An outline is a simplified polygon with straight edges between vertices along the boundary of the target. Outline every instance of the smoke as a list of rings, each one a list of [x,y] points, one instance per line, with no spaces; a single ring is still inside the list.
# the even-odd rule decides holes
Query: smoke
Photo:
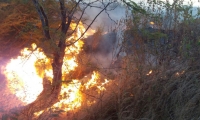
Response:
[[[96,28],[103,30],[103,35],[100,40],[94,40],[99,38],[95,38],[95,36],[91,37],[90,40],[85,41],[91,45],[91,43],[96,44],[98,44],[99,45],[95,48],[97,49],[93,49],[93,53],[97,55],[95,56],[102,56],[110,60],[113,60],[113,57],[116,57],[116,55],[119,50],[119,46],[118,46],[121,42],[120,37],[121,39],[121,34],[124,28],[118,24],[124,24],[121,22],[125,19],[126,13],[126,8],[122,5],[118,3],[114,4],[113,4],[106,9],[106,11],[102,12],[97,18],[95,22],[93,23],[92,28],[93,29],[98,29]],[[86,10],[86,14],[89,19],[87,22],[89,22],[98,14],[101,9],[90,7],[92,8],[90,8]],[[102,57],[96,57],[100,59]]]
[[[100,37],[95,38],[97,37],[95,35],[91,36],[86,39],[85,38],[84,49],[89,59],[88,61],[89,61],[97,67],[99,72],[103,74],[108,79],[115,79],[115,74],[116,76],[117,71],[120,67],[120,63],[118,60],[117,55],[119,51],[119,39],[116,32],[110,32],[106,34],[105,34]]]
[[[104,31],[99,31],[102,32],[101,35],[97,34],[98,35],[95,34],[91,36],[84,40],[84,50],[86,53],[89,58],[90,56],[90,61],[98,67],[100,72],[104,74],[104,75],[108,73],[113,75],[117,73],[116,71],[121,67],[120,59],[118,58],[122,40],[121,37],[122,32],[124,28],[120,28],[119,24],[123,24],[124,23],[120,23],[122,19],[124,19],[126,15],[126,8],[122,5],[119,3],[115,3],[110,6],[103,12],[99,15],[91,27],[92,29],[96,29],[99,28]],[[91,22],[102,9],[101,9],[93,7],[86,9],[86,13],[84,17],[88,18],[89,19],[85,22],[88,24]],[[99,4],[95,6],[101,6],[101,2]],[[115,79],[112,76],[108,78]]]
[[[119,3],[114,3],[110,5],[109,5],[107,9],[100,14],[94,22],[91,27],[93,28],[91,29],[96,29],[98,27],[103,27],[105,31],[107,31],[113,27],[117,25],[116,24],[120,19],[125,17],[126,9],[124,6]],[[86,9],[84,16],[87,19],[86,24],[92,23],[91,22],[98,14],[102,9],[103,8],[102,5],[103,7],[102,3],[98,2],[100,3],[95,3],[94,6],[98,6],[102,7],[102,8],[94,7],[90,7]]]

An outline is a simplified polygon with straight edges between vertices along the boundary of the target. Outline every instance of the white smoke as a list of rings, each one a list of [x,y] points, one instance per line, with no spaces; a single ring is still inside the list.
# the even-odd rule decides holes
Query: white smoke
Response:
[[[116,24],[120,19],[125,17],[126,12],[126,8],[122,5],[118,3],[113,3],[115,4],[112,4],[105,10],[99,15],[92,25],[93,30],[94,29],[98,27],[103,27],[105,31],[106,31],[112,27],[116,26]],[[87,24],[91,23],[91,22],[98,14],[102,9],[103,7],[102,8],[94,7],[88,7],[85,12],[84,17],[88,19],[86,22]],[[102,6],[102,3],[96,3],[95,6]]]

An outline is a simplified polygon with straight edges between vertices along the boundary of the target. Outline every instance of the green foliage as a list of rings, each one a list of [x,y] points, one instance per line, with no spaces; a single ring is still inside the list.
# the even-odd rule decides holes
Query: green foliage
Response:
[[[142,35],[145,37],[147,37],[147,39],[153,39],[158,40],[162,38],[167,38],[167,35],[166,34],[159,31],[153,32],[151,32],[147,30],[143,29],[144,30],[140,30],[142,31]]]
[[[130,0],[129,4],[133,10],[131,11],[134,13],[139,12],[143,14],[146,14],[146,12],[142,7],[138,6],[135,2],[131,1]]]

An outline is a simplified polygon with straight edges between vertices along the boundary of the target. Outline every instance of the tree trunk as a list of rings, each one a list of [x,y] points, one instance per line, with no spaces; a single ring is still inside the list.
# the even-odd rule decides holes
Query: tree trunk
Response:
[[[68,31],[71,21],[72,17],[68,17],[68,20],[66,24],[66,11],[64,3],[64,0],[59,0],[60,4],[61,16],[61,30],[62,34],[60,37],[59,43],[58,46],[59,49],[54,51],[54,56],[52,65],[53,75],[52,86],[51,84],[50,88],[44,88],[44,89],[38,97],[33,103],[31,103],[20,110],[19,111],[20,116],[17,118],[22,119],[32,119],[33,116],[35,112],[39,112],[39,111],[43,110],[52,106],[57,102],[58,102],[58,97],[60,94],[61,88],[62,82],[61,84],[62,76],[62,70],[63,60],[65,52],[66,44],[65,46],[66,32]],[[44,35],[48,41],[49,39],[50,41],[51,37],[49,33],[49,28],[48,19],[42,7],[37,0],[32,0],[38,12],[42,25],[44,31]]]
[[[38,97],[33,103],[31,103],[20,110],[18,111],[19,115],[18,119],[25,119],[27,120],[32,119],[33,116],[35,112],[38,112],[43,110],[52,106],[57,102],[59,101],[58,98],[59,94],[60,95],[61,88],[62,82],[61,84],[62,74],[62,68],[64,53],[65,47],[66,46],[62,45],[60,52],[55,53],[52,65],[53,71],[53,80],[52,85],[49,86],[49,88],[47,88],[44,86],[45,87],[44,89]],[[44,83],[44,80],[43,81]]]
[[[18,115],[20,115],[16,117],[20,120],[32,120],[34,113],[37,112],[41,111],[52,106],[57,102],[59,101],[58,97],[60,94],[62,82],[62,70],[63,60],[65,53],[65,48],[71,45],[72,45],[80,39],[87,31],[92,24],[96,19],[112,2],[107,3],[104,7],[96,16],[89,25],[81,37],[71,43],[67,45],[66,44],[66,34],[68,35],[72,35],[75,30],[69,34],[67,34],[71,24],[73,16],[77,10],[79,6],[79,4],[82,0],[77,1],[79,2],[75,2],[73,8],[69,10],[65,8],[65,0],[59,0],[60,6],[61,26],[61,34],[58,45],[55,43],[57,47],[55,50],[54,48],[52,68],[53,72],[53,77],[52,84],[47,89],[44,85],[46,83],[43,83],[44,88],[44,89],[38,97],[34,102],[29,104],[17,111]],[[51,41],[51,36],[49,30],[49,24],[47,16],[43,8],[38,1],[39,0],[32,0],[33,4],[34,4],[37,11],[42,24],[42,27],[44,35],[46,39],[46,41]],[[82,14],[77,23],[76,27],[77,27],[85,11],[84,9],[82,13]],[[91,5],[89,3],[85,8],[85,9]],[[80,77],[84,76],[80,73]]]

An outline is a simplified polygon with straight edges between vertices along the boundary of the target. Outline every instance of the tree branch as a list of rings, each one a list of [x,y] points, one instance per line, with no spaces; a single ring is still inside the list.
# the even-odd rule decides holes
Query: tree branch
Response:
[[[64,3],[65,5],[64,0],[59,0],[60,4],[61,18],[61,30],[63,33],[64,34],[65,34],[67,30],[66,29],[66,11],[65,7]],[[68,19],[69,19],[69,18],[68,17]]]
[[[74,30],[68,35],[71,36],[76,30],[83,16],[83,13],[84,15],[86,8],[90,5],[87,5],[83,10],[81,16],[80,14],[80,18],[79,18]],[[82,0],[78,1],[80,2]]]
[[[42,23],[42,27],[44,34],[47,39],[51,39],[49,31],[49,26],[48,19],[45,13],[43,8],[42,7],[39,3],[38,0],[32,0],[34,4],[39,15],[40,19]]]
[[[70,43],[65,46],[71,46],[72,45],[81,39],[91,26],[100,14],[112,3],[107,3],[107,4],[95,17],[89,25],[81,36],[76,40],[71,43]]]

